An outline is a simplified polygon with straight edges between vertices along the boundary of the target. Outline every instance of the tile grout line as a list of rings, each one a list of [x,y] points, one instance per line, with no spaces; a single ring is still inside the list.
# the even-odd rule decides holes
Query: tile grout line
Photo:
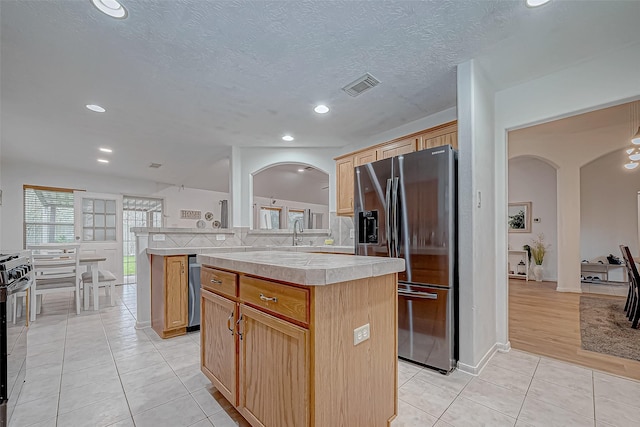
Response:
[[[135,423],[129,402],[127,398],[126,392],[124,388],[118,367],[114,357],[110,341],[105,327],[103,318],[102,313],[98,309],[98,314],[100,317],[100,323],[106,339],[107,345],[109,349],[109,353],[117,373],[119,382],[122,389],[123,394],[127,403],[127,407],[129,411],[130,417],[135,427]],[[117,422],[111,424],[118,423],[120,421],[115,421]],[[117,307],[117,300],[116,305]]]
[[[58,426],[58,419],[60,407],[60,400],[62,385],[62,379],[64,371],[64,362],[66,351],[66,344],[68,332],[68,324],[70,305],[71,303],[69,298],[67,301],[67,317],[65,321],[65,335],[63,347],[63,353],[61,366],[60,377],[60,382],[58,392],[57,404],[56,413],[56,427]]]
[[[516,418],[516,424],[519,419],[520,416],[529,392],[537,371],[540,365],[542,359],[540,356],[537,363],[526,391],[525,394],[524,398],[517,415]]]

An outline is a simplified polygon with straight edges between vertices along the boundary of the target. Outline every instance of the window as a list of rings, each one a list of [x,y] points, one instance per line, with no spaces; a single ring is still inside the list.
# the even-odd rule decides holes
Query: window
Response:
[[[162,227],[163,211],[163,200],[150,198],[123,196],[123,254],[124,280],[125,284],[136,283],[136,244],[135,235],[130,229],[134,227]]]
[[[259,226],[260,229],[280,229],[280,218],[281,208],[265,207],[260,207]]]
[[[82,241],[116,241],[116,200],[110,200],[86,198],[82,198],[82,216],[83,226]]]
[[[67,243],[75,241],[74,224],[74,195],[72,189],[67,189],[31,186],[24,185],[23,189],[24,203],[24,245],[47,243]]]
[[[295,221],[300,219],[300,224],[303,225],[304,223],[304,210],[300,209],[289,209],[288,212],[288,229],[293,229]]]

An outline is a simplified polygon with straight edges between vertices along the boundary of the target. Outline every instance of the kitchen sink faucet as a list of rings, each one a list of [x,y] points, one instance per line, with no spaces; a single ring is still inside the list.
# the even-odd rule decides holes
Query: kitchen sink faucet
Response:
[[[302,237],[298,237],[298,227],[299,229],[299,233],[300,233],[304,232],[302,223],[300,219],[296,219],[294,222],[293,227],[293,240],[292,245],[295,246],[302,242]]]

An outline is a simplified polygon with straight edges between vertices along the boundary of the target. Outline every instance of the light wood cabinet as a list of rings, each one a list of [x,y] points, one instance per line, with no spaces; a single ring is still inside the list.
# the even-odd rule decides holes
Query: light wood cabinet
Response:
[[[404,154],[407,154],[416,151],[417,147],[417,140],[420,138],[410,137],[399,140],[396,140],[377,148],[377,160],[385,159]]]
[[[243,304],[241,310],[242,326],[240,346],[240,361],[239,412],[254,426],[304,427],[309,425],[308,389],[309,363],[308,330],[259,311]]]
[[[457,150],[458,145],[457,140],[457,122],[453,122],[428,130],[419,136],[418,150],[422,150],[445,145],[450,145]]]
[[[337,208],[336,210],[338,215],[353,215],[354,185],[354,160],[352,155],[347,157],[341,158],[336,161],[337,179],[336,178],[337,201]]]
[[[152,327],[163,339],[184,334],[188,323],[188,285],[187,256],[182,254],[177,256],[152,256],[151,287],[151,317]]]
[[[210,273],[216,269],[203,266],[202,281],[201,363],[202,371],[253,427],[305,427],[350,426],[387,427],[397,412],[397,274],[392,274],[323,286],[305,286],[283,283],[264,278],[245,275],[241,272],[226,272],[238,278],[238,296],[221,295],[220,290],[204,288],[205,268]],[[353,329],[370,323],[371,338],[357,345],[353,345]]]
[[[203,372],[226,399],[235,405],[237,404],[236,373],[237,368],[235,326],[238,311],[236,302],[202,289],[201,294],[201,317],[202,321],[201,332],[201,363]]]
[[[353,216],[354,210],[354,167],[375,161],[385,159],[404,154],[448,144],[457,149],[457,122],[453,121],[436,127],[401,138],[377,145],[360,151],[336,158],[336,167],[337,215],[348,216]]]
[[[365,150],[354,154],[354,167],[359,166],[376,161],[380,157],[377,157],[377,149],[371,149]]]

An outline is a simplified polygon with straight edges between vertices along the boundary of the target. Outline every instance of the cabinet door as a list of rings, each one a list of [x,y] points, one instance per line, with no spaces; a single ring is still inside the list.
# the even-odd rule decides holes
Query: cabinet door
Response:
[[[412,137],[389,143],[377,149],[377,158],[378,160],[390,158],[398,155],[410,153],[416,151],[418,138]]]
[[[377,150],[373,149],[362,151],[354,154],[354,167],[373,162],[377,160]]]
[[[236,380],[237,376],[236,339],[234,331],[237,313],[237,303],[202,289],[201,294],[201,368],[203,372],[226,399],[234,405],[237,405]]]
[[[186,269],[187,261],[187,255],[183,256],[171,256],[165,257],[165,329],[169,330],[177,328],[186,327],[188,322],[188,286]]]
[[[422,138],[421,149],[426,149],[446,145],[451,145],[452,147],[457,149],[457,131],[433,137],[427,137],[423,139]]]
[[[304,427],[309,425],[309,331],[244,305],[241,305],[240,367],[239,402],[238,410],[253,426],[276,427]]]
[[[450,122],[450,123],[430,129],[421,135],[420,136],[418,148],[420,150],[446,145],[450,145],[457,150],[458,145],[457,142],[457,122]]]
[[[347,157],[336,160],[337,177],[336,181],[337,185],[337,215],[353,215],[354,168],[353,157]]]

